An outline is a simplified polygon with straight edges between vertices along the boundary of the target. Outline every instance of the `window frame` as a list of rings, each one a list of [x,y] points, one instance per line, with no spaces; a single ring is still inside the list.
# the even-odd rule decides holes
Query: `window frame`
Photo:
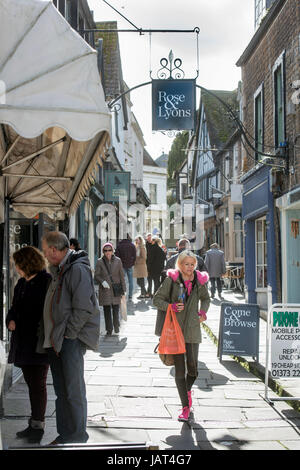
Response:
[[[254,128],[255,144],[255,148],[260,152],[264,152],[264,83],[262,83],[258,88],[254,94]],[[255,151],[255,160],[256,162],[261,159],[261,154]],[[260,118],[260,127],[258,130],[258,115]],[[260,105],[258,110],[257,102],[260,97]],[[260,147],[258,141],[260,136],[261,138]],[[262,134],[259,136],[259,131]]]
[[[280,146],[279,132],[279,128],[278,121],[279,121],[278,110],[279,107],[277,97],[278,99],[278,92],[277,85],[278,83],[277,78],[277,74],[280,68],[281,70],[281,78],[280,82],[281,86],[281,98],[282,114],[281,118],[282,132],[282,141],[286,141],[286,102],[285,73],[285,51],[283,51],[276,61],[274,65],[272,70],[273,84],[273,117],[274,139],[274,144],[276,151]]]
[[[256,289],[266,289],[268,285],[267,266],[268,268],[267,259],[267,223],[266,216],[255,219],[255,279]],[[262,240],[258,240],[257,234],[257,230],[258,222],[262,222]],[[263,271],[261,271],[263,276],[262,281],[262,285],[258,285],[258,268],[261,267]],[[258,245],[262,245],[262,263],[258,263]]]

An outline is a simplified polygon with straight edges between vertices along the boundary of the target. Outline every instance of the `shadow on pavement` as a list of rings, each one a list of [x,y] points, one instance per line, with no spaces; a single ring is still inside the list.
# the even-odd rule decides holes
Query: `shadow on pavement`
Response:
[[[105,357],[105,358],[113,356],[113,354],[118,352],[118,353],[122,351],[126,348],[127,344],[127,337],[122,337],[122,339],[120,339],[118,335],[114,335],[110,336],[101,336],[100,339],[100,344],[99,349],[100,357]]]

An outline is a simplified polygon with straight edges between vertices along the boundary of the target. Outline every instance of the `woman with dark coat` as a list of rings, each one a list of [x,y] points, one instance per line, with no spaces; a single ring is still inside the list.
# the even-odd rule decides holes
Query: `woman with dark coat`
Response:
[[[36,353],[37,333],[43,310],[45,297],[51,277],[45,270],[46,264],[44,256],[36,247],[26,246],[14,253],[13,258],[17,272],[21,277],[15,286],[12,304],[6,318],[6,326],[12,333],[10,351],[7,361],[22,369],[23,375],[28,387],[31,406],[31,417],[29,421],[29,425],[25,430],[17,432],[17,437],[27,438],[29,442],[39,442],[44,434],[45,416],[47,401],[47,393],[46,380],[49,366],[47,354]]]
[[[95,282],[99,284],[99,305],[103,307],[104,310],[105,324],[107,335],[110,336],[114,328],[115,333],[119,333],[120,324],[119,317],[119,309],[122,295],[116,296],[113,290],[112,283],[116,283],[121,284],[124,295],[126,291],[126,286],[123,267],[121,259],[114,255],[112,243],[105,243],[102,249],[103,253],[103,257],[97,260],[94,277]]]
[[[150,252],[147,266],[148,266],[149,291],[150,296],[152,297],[152,280],[154,283],[154,295],[161,284],[161,276],[164,269],[165,262],[166,258],[166,254],[162,247],[162,240],[157,236],[152,237],[152,247]]]

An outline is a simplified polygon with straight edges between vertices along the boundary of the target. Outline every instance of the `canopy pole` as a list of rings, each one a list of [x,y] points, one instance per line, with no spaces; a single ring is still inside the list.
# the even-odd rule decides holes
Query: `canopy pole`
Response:
[[[4,173],[3,172],[1,176],[11,177],[26,178],[34,178],[51,180],[55,179],[56,180],[71,181],[75,178],[71,177],[66,177],[52,176],[38,175],[20,174]]]
[[[60,143],[65,141],[66,139],[65,135],[64,137],[46,146],[31,154],[26,156],[21,159],[10,164],[2,168],[2,171],[4,171],[14,166],[18,165],[35,157],[36,156],[41,154],[52,148]]]
[[[11,152],[15,146],[18,142],[20,138],[20,135],[18,135],[7,151],[3,158],[1,162],[1,166],[3,164],[8,157]]]

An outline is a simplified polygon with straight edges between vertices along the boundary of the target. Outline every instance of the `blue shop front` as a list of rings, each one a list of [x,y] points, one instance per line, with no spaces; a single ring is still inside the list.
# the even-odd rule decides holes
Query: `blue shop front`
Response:
[[[246,301],[249,303],[255,303],[259,304],[261,309],[267,310],[269,306],[277,301],[276,268],[277,264],[276,243],[274,217],[274,199],[271,189],[271,167],[262,164],[258,164],[245,174],[242,179],[243,187],[243,204],[242,211],[244,223],[245,243],[245,269]]]

